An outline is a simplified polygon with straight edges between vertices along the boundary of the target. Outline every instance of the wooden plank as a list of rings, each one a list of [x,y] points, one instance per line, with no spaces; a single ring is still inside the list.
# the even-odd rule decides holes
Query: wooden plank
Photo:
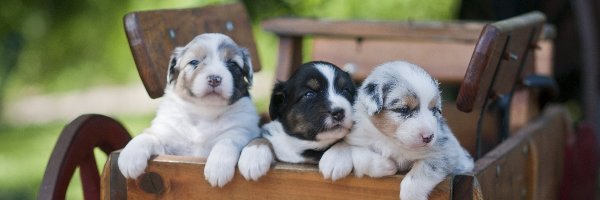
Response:
[[[444,84],[461,84],[468,66],[472,54],[475,46],[475,42],[454,41],[446,40],[429,40],[425,39],[415,40],[368,38],[322,37],[316,35],[313,39],[312,59],[328,61],[348,71],[352,72],[352,77],[357,81],[362,81],[376,66],[388,61],[397,60],[405,60],[419,65]],[[535,64],[535,72],[539,74],[551,75],[551,56],[552,46],[551,41],[541,41],[541,46],[540,50],[536,51]]]
[[[485,106],[486,99],[491,97],[509,93],[517,81],[521,76],[522,67],[529,68],[533,68],[532,60],[530,58],[535,56],[530,52],[536,43],[542,28],[545,18],[543,14],[539,12],[532,12],[532,13],[487,25],[482,32],[478,43],[472,56],[461,87],[457,101],[460,110],[470,112],[474,109],[481,108]],[[529,60],[523,60],[524,57]]]
[[[417,64],[422,67],[432,75],[444,83],[460,84],[464,75],[471,55],[474,47],[474,42],[465,42],[426,40],[374,39],[367,38],[358,40],[354,38],[340,38],[314,37],[313,52],[312,58],[315,60],[323,60],[331,62],[345,69],[353,72],[352,77],[356,80],[360,81],[366,78],[375,67],[388,61],[397,60],[405,60]]]
[[[278,59],[276,71],[276,81],[286,81],[291,75],[302,63],[302,37],[290,36],[280,36],[279,40]]]
[[[483,197],[497,199],[554,199],[558,197],[562,167],[563,152],[566,144],[566,135],[570,133],[570,121],[564,108],[558,107],[552,107],[547,109],[541,117],[526,126],[476,162],[473,172],[476,178],[480,190],[482,191]]]
[[[404,38],[408,39],[413,38],[431,38],[441,40],[455,40],[476,41],[481,30],[484,24],[482,23],[460,21],[442,22],[436,22],[432,21],[428,22],[404,21],[371,21],[349,20],[339,20],[333,21],[312,19],[300,18],[278,18],[262,22],[262,27],[266,30],[280,35],[293,36],[318,35],[326,36],[343,37],[386,38]]]
[[[101,199],[105,200],[112,199],[127,199],[126,179],[121,173],[118,167],[118,159],[121,149],[110,153],[106,162],[102,173],[101,186]]]
[[[169,58],[174,48],[178,46],[184,46],[196,36],[200,34],[213,32],[222,33],[229,36],[239,45],[243,47],[248,48],[252,57],[252,62],[254,71],[260,71],[260,64],[248,15],[244,7],[241,3],[236,3],[227,5],[206,6],[199,8],[145,11],[129,13],[124,18],[125,28],[130,46],[139,74],[151,98],[156,98],[162,96],[166,81],[166,77]]]
[[[132,199],[195,199],[199,198],[214,199],[398,199],[400,182],[404,175],[397,175],[380,178],[358,178],[351,176],[335,182],[323,179],[315,165],[301,165],[277,163],[267,176],[263,177],[257,182],[247,181],[236,172],[233,181],[222,188],[213,188],[203,178],[204,159],[167,155],[157,157],[150,161],[146,173],[154,173],[152,178],[141,178],[137,180],[127,180],[127,198]],[[430,196],[430,199],[450,199],[450,177],[437,186]],[[149,190],[147,185],[153,185]],[[145,182],[152,182],[152,184],[144,183]],[[141,188],[146,186],[146,190]]]

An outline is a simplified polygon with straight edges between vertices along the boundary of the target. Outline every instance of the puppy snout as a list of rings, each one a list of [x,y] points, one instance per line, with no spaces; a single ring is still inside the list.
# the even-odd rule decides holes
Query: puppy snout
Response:
[[[220,76],[214,75],[210,75],[207,77],[209,86],[214,87],[216,87],[220,85],[221,83],[222,78]]]
[[[345,117],[344,110],[340,108],[335,108],[331,113],[333,120],[338,121],[342,121],[344,118]]]
[[[434,136],[434,134],[421,134],[422,140],[425,143],[429,143],[433,140]]]

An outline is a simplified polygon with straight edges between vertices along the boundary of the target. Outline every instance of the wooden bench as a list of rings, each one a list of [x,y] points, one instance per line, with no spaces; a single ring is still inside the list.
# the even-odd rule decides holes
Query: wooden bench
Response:
[[[549,74],[551,43],[546,40],[538,42],[538,37],[543,31],[544,15],[536,12],[491,24],[464,22],[426,22],[325,21],[301,19],[276,19],[262,23],[266,30],[274,32],[280,39],[276,79],[285,80],[303,60],[302,47],[303,42],[311,42],[312,48],[311,60],[327,60],[353,73],[353,78],[359,82],[367,75],[372,67],[389,60],[403,59],[419,64],[442,82],[446,99],[444,114],[461,142],[474,155],[479,155],[473,173],[452,175],[438,185],[431,195],[430,199],[551,199],[557,196],[566,136],[571,133],[570,122],[565,110],[558,106],[547,107],[542,112],[538,97],[552,92],[552,85],[537,79],[534,74]],[[333,182],[322,178],[315,165],[275,164],[267,175],[256,182],[244,180],[237,172],[233,180],[223,188],[211,188],[203,176],[204,159],[163,155],[151,159],[145,174],[136,180],[126,180],[119,172],[117,162],[119,151],[110,154],[101,178],[101,199],[339,199],[398,199],[402,174],[377,179],[349,177]],[[184,44],[197,34],[204,32],[219,32],[229,35],[241,45],[251,50],[256,72],[260,67],[246,13],[241,3],[190,9],[136,12],[127,15],[124,21],[134,58],[144,84],[151,97],[161,97],[164,85],[168,56],[173,48]],[[539,46],[542,51],[534,51]]]

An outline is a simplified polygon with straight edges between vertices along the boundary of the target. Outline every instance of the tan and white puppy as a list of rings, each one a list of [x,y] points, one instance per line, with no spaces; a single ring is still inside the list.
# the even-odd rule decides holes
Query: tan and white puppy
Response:
[[[411,63],[400,61],[395,61],[378,66],[366,79],[358,92],[357,101],[354,106],[355,125],[350,133],[345,137],[343,142],[338,143],[325,152],[319,164],[320,170],[324,177],[336,180],[346,176],[354,169],[355,175],[359,177],[366,175],[372,177],[378,177],[392,175],[400,171],[410,170],[401,183],[400,198],[404,200],[427,199],[429,192],[450,173],[463,173],[471,171],[473,167],[473,160],[467,151],[462,148],[445,121],[441,113],[441,97],[437,81],[421,68]]]
[[[184,47],[177,47],[172,54],[170,62],[165,93],[151,126],[136,137],[122,150],[118,160],[120,170],[125,177],[134,179],[143,173],[151,156],[163,154],[193,156],[207,158],[204,171],[205,179],[213,186],[222,187],[232,179],[241,149],[251,140],[259,135],[260,130],[258,126],[259,117],[247,91],[252,83],[252,68],[250,58],[246,49],[238,47],[234,41],[223,34],[208,33],[199,35]]]

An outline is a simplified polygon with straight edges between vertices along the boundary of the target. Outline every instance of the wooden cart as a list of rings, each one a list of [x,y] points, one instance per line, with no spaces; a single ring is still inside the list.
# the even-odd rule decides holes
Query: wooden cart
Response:
[[[280,37],[276,78],[284,81],[302,61],[303,43],[312,46],[311,60],[327,60],[353,73],[353,78],[359,82],[378,64],[391,60],[404,59],[420,65],[441,81],[445,99],[444,114],[460,141],[477,159],[473,173],[452,175],[438,185],[430,195],[431,199],[551,199],[557,198],[562,171],[564,149],[571,130],[569,117],[561,106],[544,106],[544,101],[555,92],[552,81],[539,75],[549,75],[551,44],[543,25],[545,19],[542,13],[536,12],[490,24],[467,22],[389,22],[361,21],[325,21],[302,19],[277,19],[264,22],[263,27]],[[88,161],[95,143],[72,149],[89,134],[101,135],[110,133],[121,137],[117,142],[105,142],[106,138],[96,137],[106,152],[121,148],[130,137],[118,122],[102,116],[88,115],[79,118],[65,128],[50,161],[40,193],[41,198],[64,198],[64,189],[60,184],[69,181],[75,167],[80,166],[86,198],[119,199],[398,199],[402,174],[381,178],[358,178],[351,176],[335,182],[323,179],[315,165],[304,165],[277,163],[266,176],[257,181],[246,181],[236,172],[233,181],[222,188],[211,188],[203,176],[204,160],[199,158],[161,155],[150,160],[146,173],[136,180],[125,180],[117,166],[118,150],[111,153],[100,178],[95,170],[95,162]],[[150,97],[161,97],[166,78],[166,61],[173,47],[184,45],[196,35],[205,32],[219,32],[229,35],[242,46],[249,48],[253,56],[255,71],[261,69],[245,9],[239,4],[189,9],[136,12],[125,16],[125,27],[138,70]],[[76,154],[69,162],[60,159]],[[105,143],[115,144],[108,148]]]

